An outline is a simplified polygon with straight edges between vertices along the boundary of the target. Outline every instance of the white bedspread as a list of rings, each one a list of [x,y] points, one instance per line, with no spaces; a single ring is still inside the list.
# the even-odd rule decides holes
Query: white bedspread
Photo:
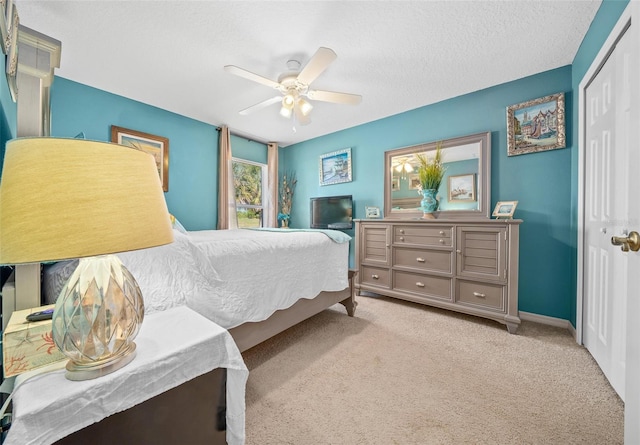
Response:
[[[348,255],[349,243],[337,243],[320,231],[260,231],[239,229],[235,230],[210,230],[189,232],[189,237],[205,254],[220,281],[215,284],[216,294],[212,300],[199,293],[187,294],[187,305],[220,325],[229,329],[245,322],[265,320],[277,310],[288,308],[300,298],[310,299],[323,291],[339,291],[348,287]]]
[[[277,310],[288,308],[300,298],[310,299],[323,291],[339,291],[348,287],[348,242],[335,242],[322,231],[264,231],[240,229],[195,231],[184,234],[174,230],[175,241],[169,245],[119,254],[120,258],[136,279],[142,292],[145,303],[145,312],[149,314],[185,304],[224,328],[229,329],[246,322],[264,321]]]

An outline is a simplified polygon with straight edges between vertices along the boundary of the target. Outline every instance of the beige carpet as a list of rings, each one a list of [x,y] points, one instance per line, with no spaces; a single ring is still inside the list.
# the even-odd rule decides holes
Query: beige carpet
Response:
[[[341,306],[336,306],[244,353],[250,373],[246,391],[247,408],[246,423],[247,445],[406,444],[623,444],[623,404],[609,385],[591,356],[577,344],[566,330],[524,321],[516,335],[510,335],[504,326],[494,322],[388,298],[360,297],[355,319],[347,317]]]

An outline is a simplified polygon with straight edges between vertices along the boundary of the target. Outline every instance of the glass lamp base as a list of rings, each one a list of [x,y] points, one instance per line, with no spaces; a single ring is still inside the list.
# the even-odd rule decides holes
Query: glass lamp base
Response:
[[[134,278],[115,254],[105,256],[81,258],[78,265],[57,300],[52,322],[52,334],[55,344],[69,359],[66,376],[70,380],[83,380],[92,379],[112,372],[128,364],[135,356],[136,347],[133,341],[138,332],[144,316],[144,303],[141,292]]]
[[[136,345],[133,341],[120,355],[110,357],[104,360],[96,361],[89,363],[80,363],[69,360],[66,366],[67,371],[65,376],[68,380],[75,381],[80,381],[94,379],[111,373],[125,366],[135,358],[136,354]]]

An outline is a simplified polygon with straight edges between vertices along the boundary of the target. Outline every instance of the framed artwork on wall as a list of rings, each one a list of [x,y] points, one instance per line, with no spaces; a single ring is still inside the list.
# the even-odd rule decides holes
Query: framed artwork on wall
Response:
[[[450,202],[467,202],[476,201],[476,187],[475,174],[471,173],[472,174],[465,174],[461,175],[449,176],[448,181],[448,193]]]
[[[165,192],[168,192],[169,139],[167,138],[111,125],[111,142],[135,148],[144,152],[150,154],[154,157],[160,178]]]
[[[400,190],[400,178],[398,177],[393,177],[392,180],[392,189],[393,191],[397,191]]]
[[[507,144],[508,156],[557,149],[566,147],[565,114],[564,93],[555,94],[517,104],[507,107]]]
[[[351,148],[348,148],[321,155],[319,161],[319,170],[320,186],[348,182],[352,182],[352,171]]]
[[[12,17],[13,0],[0,0],[0,45],[1,49],[4,54],[8,54],[8,50],[9,46],[10,38],[9,30]]]
[[[18,55],[18,40],[19,18],[17,8],[11,3],[9,3],[10,9],[8,12],[9,16],[6,23],[8,35],[3,45],[6,49],[5,71],[12,100],[17,103],[17,96],[18,92],[17,85]]]
[[[419,190],[421,187],[420,179],[418,174],[413,174],[409,176],[409,189],[412,190]]]

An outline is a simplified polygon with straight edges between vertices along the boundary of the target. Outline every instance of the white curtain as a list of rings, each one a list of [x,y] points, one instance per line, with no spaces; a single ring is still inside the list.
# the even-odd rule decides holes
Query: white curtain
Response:
[[[218,191],[218,224],[217,228],[220,230],[227,229],[238,229],[235,196],[235,192],[232,167],[232,155],[230,137],[230,131],[227,126],[223,126],[220,130],[219,145],[219,164],[218,180],[219,184]]]
[[[278,147],[277,143],[272,142],[267,144],[268,154],[268,165],[267,190],[266,197],[264,221],[263,223],[265,227],[278,227],[278,223],[277,219],[279,202],[278,204]]]

